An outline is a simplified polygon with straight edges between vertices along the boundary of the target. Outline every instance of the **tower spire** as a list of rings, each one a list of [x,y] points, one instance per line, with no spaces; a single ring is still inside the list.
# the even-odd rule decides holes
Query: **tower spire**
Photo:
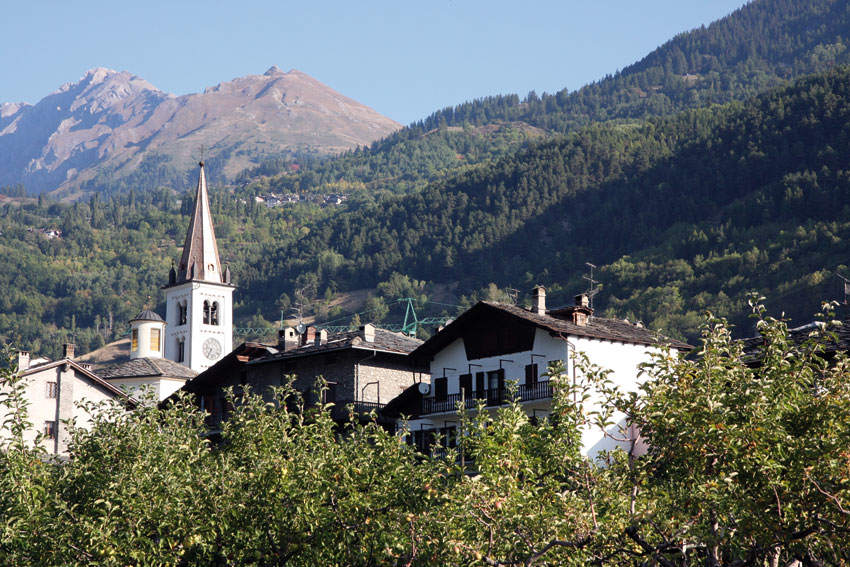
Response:
[[[179,284],[188,281],[203,281],[219,283],[225,283],[221,266],[211,215],[203,161],[201,161],[194,208],[187,232],[183,250],[178,269],[176,283]]]

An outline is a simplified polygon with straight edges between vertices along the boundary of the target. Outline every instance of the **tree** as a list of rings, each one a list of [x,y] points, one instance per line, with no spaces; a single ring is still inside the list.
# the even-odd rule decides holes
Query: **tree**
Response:
[[[707,565],[785,565],[797,559],[805,564],[848,562],[850,545],[850,486],[850,366],[847,355],[836,348],[838,323],[827,310],[824,319],[795,341],[784,322],[767,316],[759,298],[750,301],[763,344],[754,352],[745,350],[743,342],[733,340],[728,326],[723,319],[709,318],[704,326],[702,345],[694,360],[660,353],[646,369],[648,377],[641,396],[632,402],[633,416],[650,446],[649,456],[639,464],[641,499],[648,505],[632,519],[631,533],[655,562],[682,566],[704,555]]]

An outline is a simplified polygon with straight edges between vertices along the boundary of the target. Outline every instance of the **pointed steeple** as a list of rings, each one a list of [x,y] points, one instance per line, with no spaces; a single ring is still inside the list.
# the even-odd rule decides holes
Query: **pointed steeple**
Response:
[[[188,281],[203,281],[219,283],[225,283],[221,267],[209,204],[205,175],[204,162],[199,162],[200,170],[194,208],[187,232],[182,256],[178,268],[176,282],[178,284]]]

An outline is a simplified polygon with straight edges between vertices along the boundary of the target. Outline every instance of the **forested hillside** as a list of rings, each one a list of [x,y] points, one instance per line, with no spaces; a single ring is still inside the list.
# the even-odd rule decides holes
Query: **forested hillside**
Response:
[[[569,282],[561,301],[576,291],[585,260],[605,265],[599,278],[607,285],[596,303],[680,335],[692,332],[700,310],[711,306],[730,316],[740,309],[746,290],[798,291],[788,311],[802,316],[824,299],[828,288],[814,288],[850,257],[847,241],[850,222],[848,172],[850,149],[850,70],[842,68],[744,103],[736,103],[629,126],[614,124],[593,126],[559,140],[542,144],[502,160],[493,167],[479,168],[405,198],[390,198],[319,224],[308,235],[269,260],[262,271],[275,276],[254,285],[286,290],[295,275],[312,277],[318,288],[340,289],[373,286],[397,272],[428,281],[460,281],[460,289],[473,289],[491,282],[524,288],[540,282],[556,289]]]
[[[565,89],[553,94],[531,92],[523,98],[514,94],[488,97],[441,110],[380,141],[331,161],[286,159],[267,162],[251,173],[270,177],[259,180],[253,190],[306,191],[326,185],[352,192],[363,188],[371,192],[407,192],[446,176],[451,171],[512,153],[532,139],[566,133],[590,124],[615,120],[628,122],[736,100],[743,100],[804,75],[821,72],[850,61],[850,51],[845,43],[850,27],[850,4],[845,0],[759,0],[708,26],[680,34],[630,67],[571,93]],[[300,173],[289,172],[292,162],[301,165]],[[249,184],[251,177],[246,173],[239,182]]]
[[[365,316],[380,322],[397,297],[433,298],[439,293],[451,303],[466,304],[478,296],[504,300],[508,286],[525,291],[538,282],[549,287],[551,305],[567,302],[587,285],[581,278],[587,261],[597,265],[602,288],[595,305],[598,313],[638,320],[676,337],[693,337],[700,312],[708,307],[744,326],[744,294],[751,289],[766,291],[774,305],[803,323],[823,299],[838,299],[841,281],[833,275],[850,265],[848,191],[850,71],[842,66],[788,84],[786,78],[837,65],[848,58],[842,35],[849,29],[848,2],[765,0],[753,3],[709,27],[680,35],[634,66],[574,93],[489,98],[442,111],[388,139],[325,163],[303,155],[271,162],[241,177],[238,189],[213,188],[212,203],[222,260],[230,263],[237,283],[235,318],[238,326],[267,327],[305,297],[307,316],[347,323],[353,314],[330,303],[342,292],[372,288]],[[188,199],[168,188],[121,192],[68,205],[22,198],[20,186],[0,189],[0,244],[6,275],[0,302],[0,338],[55,356],[63,340],[75,340],[81,353],[122,335],[125,323],[146,304],[162,312],[160,286],[179,251],[188,218]],[[252,195],[268,190],[349,193],[344,205],[325,207],[306,202],[271,209],[253,202]],[[420,315],[455,314],[453,306],[420,307]],[[213,181],[223,181],[214,161],[208,164]],[[784,85],[752,99],[747,95],[778,84]]]

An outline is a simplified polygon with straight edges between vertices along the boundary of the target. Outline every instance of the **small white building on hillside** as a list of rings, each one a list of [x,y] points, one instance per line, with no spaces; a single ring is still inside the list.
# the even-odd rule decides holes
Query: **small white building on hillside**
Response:
[[[399,411],[410,416],[409,426],[414,443],[425,451],[437,433],[450,446],[458,432],[458,403],[472,410],[482,399],[488,408],[495,408],[509,401],[508,381],[514,381],[517,386],[517,395],[528,416],[540,418],[548,415],[553,391],[546,372],[550,363],[563,362],[568,375],[576,380],[580,371],[575,364],[573,353],[582,352],[595,364],[613,371],[610,377],[622,390],[635,391],[640,384],[639,365],[650,360],[650,354],[665,345],[681,350],[690,350],[690,345],[660,336],[641,325],[619,320],[593,317],[585,295],[576,297],[576,305],[547,311],[544,288],[540,287],[534,289],[532,310],[491,302],[479,302],[410,354],[418,362],[430,363],[431,384],[422,397]],[[605,433],[589,427],[583,431],[583,453],[592,456],[615,447],[624,430],[630,434],[624,416],[618,415],[619,423]],[[589,399],[588,404],[598,403],[599,399]]]

